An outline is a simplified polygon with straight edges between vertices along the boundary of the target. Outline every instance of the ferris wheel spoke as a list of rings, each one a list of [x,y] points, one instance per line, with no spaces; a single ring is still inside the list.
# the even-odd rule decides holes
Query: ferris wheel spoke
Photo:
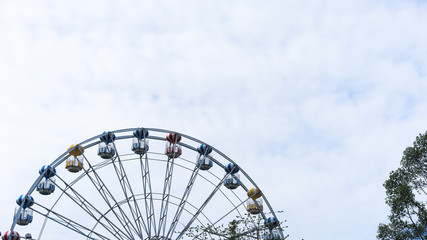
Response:
[[[226,174],[208,197],[205,201],[199,208],[184,228],[180,233],[177,239],[180,239],[185,233],[192,224],[193,223],[195,219],[197,219],[199,214],[202,213],[203,210],[213,197],[220,188],[222,186],[224,179],[230,174]]]
[[[35,205],[40,207],[44,209],[47,213],[45,214],[41,212],[34,208],[31,208],[33,211],[55,222],[84,236],[90,239],[98,239],[90,237],[90,235],[94,234],[100,238],[106,240],[110,240],[110,238],[106,237],[105,236],[86,227],[62,215],[39,204],[35,203]],[[52,217],[51,214],[55,215],[57,218]],[[86,231],[87,233],[83,232]]]
[[[105,184],[97,173],[96,171],[87,159],[85,158],[88,163],[89,167],[89,169],[84,169],[85,172],[88,177],[98,192],[106,203],[110,208],[115,204],[117,204],[117,202],[114,197],[108,189],[107,185]],[[132,223],[132,221],[128,218],[126,214],[120,206],[118,205],[118,209],[120,213],[120,215],[116,211],[112,211],[115,216],[122,226],[126,231],[131,238],[135,238],[132,232],[134,232],[138,235],[138,231]],[[93,177],[88,173],[92,173],[94,175]],[[113,202],[113,205],[110,201],[110,198]]]
[[[89,167],[89,169],[83,169],[84,173],[80,175],[68,185],[71,187],[84,177],[87,176],[89,179],[93,184],[97,190],[97,191],[101,196],[110,208],[111,204],[110,202],[109,204],[108,196],[108,192],[105,192],[103,188],[103,183],[96,183],[92,177],[89,174],[100,168],[104,167],[112,163],[110,162],[112,161],[105,161],[99,164],[93,165],[91,165],[89,161],[86,159],[88,163]],[[124,230],[126,230],[127,234],[125,234],[121,231],[123,235],[128,237],[129,239],[132,234],[130,229],[126,227],[129,223],[129,220],[126,221],[126,219],[121,219],[119,215],[114,211],[112,211],[115,216],[120,224],[121,224]],[[107,221],[111,222],[108,217],[104,217]],[[97,176],[100,179],[96,172],[94,174],[95,176],[95,180]],[[63,181],[65,185],[67,185],[64,180],[61,181]],[[128,222],[124,225],[123,222]],[[65,193],[64,190],[61,195]],[[117,229],[121,229],[118,226]],[[115,225],[114,223],[111,224]]]
[[[121,237],[124,236],[128,239],[131,239],[130,236],[126,235],[123,231],[112,222],[103,214],[92,204],[85,198],[75,190],[72,186],[68,184],[61,178],[57,174],[57,178],[61,180],[65,186],[65,189],[55,183],[55,186],[61,190],[63,194],[64,194],[68,197],[82,209],[91,217],[98,223],[114,236],[118,239],[125,239]],[[101,222],[103,218],[111,227],[106,226],[105,223]],[[74,195],[73,197],[67,190],[68,188]],[[91,211],[97,212],[95,213]]]
[[[238,212],[239,216],[243,217],[242,214],[238,208],[236,208],[236,204],[231,200],[223,190],[219,189],[218,191],[226,198],[231,205],[233,205],[237,212]],[[209,183],[214,186],[216,186],[216,184],[212,181],[208,179],[208,178],[204,176],[199,174],[198,176]],[[241,202],[244,201],[233,191],[230,192]],[[209,158],[212,160],[223,168],[225,167],[219,163],[218,160],[217,160],[212,157]],[[214,174],[210,172],[209,172],[213,177],[220,181],[221,181],[221,178]],[[182,165],[174,164],[177,165],[188,170],[188,171],[192,171],[193,170]],[[181,158],[185,161],[191,163],[193,163],[194,162]],[[247,189],[242,183],[241,184],[244,188],[246,192],[247,190]],[[236,178],[235,176],[232,177]],[[209,223],[212,224],[212,222]]]
[[[214,226],[222,220],[227,216],[237,209],[239,207],[245,203],[243,200],[241,203],[236,206],[220,218],[211,225]],[[256,227],[256,225],[252,220],[252,222]]]
[[[163,190],[161,208],[160,213],[160,217],[158,227],[157,235],[160,236],[160,230],[164,236],[167,217],[168,208],[170,192],[172,180],[174,164],[175,156],[175,152],[172,158],[168,159],[166,168],[164,185]],[[175,145],[173,145],[174,149]]]
[[[213,227],[222,220],[230,214],[235,211],[238,211],[238,208],[246,202],[244,201],[243,200],[240,204],[236,205],[234,205],[234,207],[224,215],[221,217],[216,221],[209,226],[212,227]],[[199,234],[193,237],[193,239],[197,239],[202,233]],[[254,226],[254,229],[256,229],[256,223],[251,219]],[[245,234],[246,234],[253,231],[254,230],[250,230],[244,233]],[[239,236],[243,236],[242,234]],[[248,197],[246,200],[249,199]],[[239,215],[241,215],[240,212]]]
[[[153,195],[151,183],[151,178],[149,168],[148,153],[149,152],[145,153],[145,165],[143,164],[142,155],[140,157],[141,174],[142,178],[144,195],[145,205],[148,229],[148,237],[151,238],[152,227],[155,234],[156,230],[156,225],[154,207],[153,199]]]
[[[143,234],[142,231],[141,226],[144,227],[145,232],[148,234],[148,231],[145,223],[143,219],[142,214],[136,200],[135,196],[128,178],[124,167],[120,158],[120,156],[117,151],[117,156],[113,161],[113,165],[121,187],[123,191],[123,193],[126,199],[130,199],[133,203],[133,208],[129,200],[127,203],[128,206],[132,216],[138,229],[140,238],[143,238]],[[119,166],[115,165],[117,161]],[[116,149],[115,145],[114,146]]]
[[[198,175],[199,169],[199,167],[195,166],[186,188],[179,204],[177,210],[173,219],[170,227],[166,236],[166,238],[168,238],[170,234],[170,238],[172,238],[174,232],[177,224],[190,194],[195,181]]]

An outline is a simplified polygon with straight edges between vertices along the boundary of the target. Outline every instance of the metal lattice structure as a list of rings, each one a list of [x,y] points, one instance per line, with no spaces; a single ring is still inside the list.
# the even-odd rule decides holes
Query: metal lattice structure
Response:
[[[237,216],[242,216],[251,210],[258,213],[266,220],[276,216],[265,195],[261,193],[260,189],[242,167],[217,149],[202,141],[187,135],[168,130],[151,128],[131,128],[107,132],[90,138],[72,146],[57,158],[39,171],[40,175],[34,182],[26,194],[20,197],[12,225],[9,232],[30,232],[39,239],[52,239],[60,237],[64,239],[116,239],[120,240],[139,239],[189,239],[185,233],[192,226],[214,226],[228,222]],[[247,196],[247,192],[258,190],[257,195],[263,201],[253,201],[253,210],[247,203],[253,196]],[[279,234],[283,239],[283,232],[279,230]]]

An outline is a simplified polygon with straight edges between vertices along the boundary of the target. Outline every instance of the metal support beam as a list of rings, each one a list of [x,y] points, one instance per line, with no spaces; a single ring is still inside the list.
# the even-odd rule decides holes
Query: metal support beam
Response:
[[[173,219],[170,227],[168,232],[166,236],[166,238],[172,238],[174,232],[177,224],[184,208],[188,198],[191,192],[191,190],[198,175],[199,169],[197,165],[196,165],[193,171],[186,188],[182,197],[180,203]]]
[[[168,159],[166,168],[164,184],[163,191],[162,201],[160,213],[160,217],[157,231],[157,235],[160,236],[160,232],[162,231],[162,235],[166,234],[165,233],[165,229],[167,218],[169,199],[172,180],[173,172],[175,157],[175,153],[174,151],[173,157],[169,159]],[[172,146],[172,149],[175,149],[175,142]]]
[[[152,190],[150,173],[149,169],[148,152],[144,154],[145,164],[143,162],[143,157],[141,154],[140,159],[141,173],[143,186],[145,205],[147,226],[148,230],[148,237],[151,238],[151,234],[153,233],[155,234],[157,229],[156,226],[154,207]]]

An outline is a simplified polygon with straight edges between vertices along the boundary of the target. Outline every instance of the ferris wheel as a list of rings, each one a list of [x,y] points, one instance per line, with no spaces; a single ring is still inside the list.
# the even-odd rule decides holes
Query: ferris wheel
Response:
[[[128,240],[133,239],[197,239],[194,235],[190,237],[186,234],[190,228],[199,225],[202,233],[207,226],[215,227],[231,221],[238,216],[242,217],[247,214],[257,215],[266,222],[267,230],[263,239],[285,239],[278,219],[264,194],[242,167],[217,149],[202,141],[187,135],[173,131],[151,128],[132,128],[112,131],[108,131],[73,145],[56,159],[40,168],[39,175],[27,192],[18,197],[13,222],[10,229],[1,234],[2,240],[31,239],[106,239]],[[212,239],[218,238],[209,231],[208,236]]]

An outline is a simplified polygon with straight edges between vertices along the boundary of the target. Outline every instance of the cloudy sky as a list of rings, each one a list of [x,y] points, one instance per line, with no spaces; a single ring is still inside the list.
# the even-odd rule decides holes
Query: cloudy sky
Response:
[[[391,170],[397,168],[404,148],[411,145],[416,136],[427,129],[427,30],[427,3],[423,0],[287,1],[119,1],[0,1],[0,152],[2,166],[0,228],[2,232],[9,228],[16,198],[28,189],[37,176],[39,167],[54,160],[72,143],[81,141],[107,130],[144,126],[175,130],[208,142],[238,162],[259,185],[275,209],[285,211],[281,216],[287,220],[289,239],[375,239],[378,223],[387,221],[388,210],[382,185]]]

